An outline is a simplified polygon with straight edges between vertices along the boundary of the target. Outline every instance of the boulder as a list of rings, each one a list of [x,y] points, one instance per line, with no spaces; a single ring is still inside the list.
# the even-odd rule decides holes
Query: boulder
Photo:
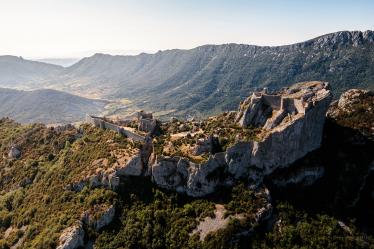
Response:
[[[17,147],[13,146],[12,146],[8,153],[8,157],[11,159],[19,159],[21,156],[21,152]]]

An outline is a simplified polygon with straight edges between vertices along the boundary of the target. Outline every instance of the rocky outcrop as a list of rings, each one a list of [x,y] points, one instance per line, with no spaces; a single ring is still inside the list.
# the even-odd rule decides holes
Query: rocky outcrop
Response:
[[[143,168],[143,164],[142,162],[140,153],[139,153],[130,158],[127,162],[122,165],[119,165],[116,170],[116,174],[119,176],[138,176],[142,174]]]
[[[241,158],[243,162],[249,161],[249,165],[255,166],[263,171],[265,175],[269,174],[279,167],[283,167],[289,165],[305,155],[309,152],[319,148],[322,139],[322,135],[325,119],[325,115],[331,101],[331,94],[328,88],[328,84],[321,82],[306,82],[297,84],[274,95],[268,95],[264,93],[255,93],[243,103],[237,115],[236,119],[239,124],[245,127],[249,125],[262,127],[263,131],[261,135],[260,141],[253,141],[246,147],[251,147],[249,154],[243,154],[245,158]],[[264,113],[263,109],[272,109]]]
[[[74,225],[65,229],[62,233],[59,239],[59,244],[56,249],[76,249],[84,246],[84,239],[85,233],[81,222],[76,222],[78,223]]]
[[[334,120],[338,124],[342,126],[351,128],[357,130],[365,136],[370,138],[374,141],[374,91],[370,91],[358,89],[350,89],[342,94],[338,101],[335,101],[331,106],[328,112],[328,117]]]
[[[111,170],[97,172],[96,174],[91,175],[87,176],[80,180],[72,183],[67,186],[67,189],[78,192],[82,191],[85,186],[91,187],[92,188],[101,187],[114,190],[117,190],[120,184],[120,179],[116,172],[114,170],[110,169]]]
[[[160,186],[186,193],[191,196],[202,196],[214,192],[217,186],[232,184],[234,179],[246,178],[254,185],[259,185],[262,181],[264,176],[268,175],[278,168],[288,166],[311,151],[319,148],[322,138],[322,133],[325,120],[325,115],[331,101],[331,95],[327,83],[321,82],[307,82],[298,84],[273,94],[268,94],[264,92],[256,92],[242,103],[235,118],[237,124],[244,128],[254,126],[262,129],[258,141],[239,141],[225,151],[209,156],[206,162],[197,164],[183,158],[158,157],[152,165],[152,175],[154,182]]]
[[[368,95],[373,95],[374,93],[370,91],[359,89],[350,89],[342,94],[337,102],[335,102],[329,110],[328,112],[328,116],[332,118],[336,118],[343,113],[351,113],[355,111],[354,106],[356,104],[360,102],[360,99],[364,98]]]
[[[93,188],[101,187],[114,190],[118,190],[120,183],[120,177],[127,176],[140,176],[144,174],[147,169],[148,163],[149,158],[153,150],[152,144],[152,140],[150,137],[146,137],[145,140],[140,149],[134,149],[130,152],[112,151],[112,156],[118,160],[110,167],[104,170],[108,165],[108,159],[100,159],[96,160],[92,163],[92,167],[97,168],[96,173],[85,176],[81,180],[71,183],[67,188],[71,190],[79,192],[86,186]]]
[[[110,224],[112,221],[115,215],[115,209],[113,205],[112,205],[108,207],[107,206],[95,205],[92,209],[87,211],[82,214],[82,220],[85,224],[89,226],[95,230],[98,231],[102,228]]]
[[[226,166],[224,158],[224,153],[218,153],[211,156],[207,162],[202,164],[196,164],[182,157],[164,157],[158,158],[152,166],[152,178],[155,183],[161,187],[169,189],[174,189],[179,192],[188,194],[188,195],[197,197],[212,193],[218,185],[222,183],[223,178],[226,174]]]

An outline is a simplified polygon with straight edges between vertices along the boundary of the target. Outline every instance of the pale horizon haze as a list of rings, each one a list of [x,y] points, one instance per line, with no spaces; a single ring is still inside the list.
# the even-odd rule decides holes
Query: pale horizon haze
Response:
[[[345,30],[374,30],[374,1],[364,0],[351,1],[341,0],[320,1],[270,0],[255,1],[204,0],[200,1],[162,0],[155,1],[145,0],[130,1],[108,0],[0,0],[0,55],[13,55],[28,58],[75,58],[88,56],[96,52],[116,54],[134,54],[176,48],[187,49],[206,44],[240,43],[258,45],[284,45],[303,41],[328,33]]]

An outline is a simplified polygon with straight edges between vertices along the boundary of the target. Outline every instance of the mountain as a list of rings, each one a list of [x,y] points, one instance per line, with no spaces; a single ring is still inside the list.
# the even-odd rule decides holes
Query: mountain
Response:
[[[0,86],[4,86],[5,79],[13,79],[14,87],[20,87],[22,82],[29,88],[50,88],[60,90],[87,97],[111,99],[128,98],[134,107],[155,111],[163,111],[170,116],[184,117],[191,115],[199,117],[228,110],[234,110],[240,101],[244,99],[251,91],[265,87],[272,89],[291,85],[296,82],[318,80],[330,82],[332,90],[336,97],[349,88],[374,89],[374,31],[342,31],[325,35],[303,42],[290,45],[270,47],[239,44],[207,45],[187,50],[173,49],[150,54],[143,53],[136,56],[116,56],[100,54],[85,58],[71,66],[66,68],[40,63],[30,62],[14,57],[14,67],[9,66],[7,70],[0,69]]]
[[[70,66],[74,64],[80,60],[79,58],[42,58],[38,59],[34,59],[37,61],[46,63],[50,64],[59,65],[65,67],[66,67]]]
[[[177,49],[158,52],[154,54],[142,54],[135,56],[115,56],[100,54],[85,58],[68,68],[62,70],[59,76],[48,82],[52,86],[63,90],[78,92],[83,95],[88,94],[100,95],[109,98],[128,98],[140,107],[152,110],[177,110],[172,115],[184,115],[188,114],[200,116],[225,110],[231,110],[253,90],[260,87],[278,88],[290,85],[296,82],[314,80],[329,81],[336,96],[351,87],[374,89],[374,31],[344,31],[325,35],[303,42],[285,46],[267,47],[239,44],[207,45],[188,50],[181,50]]]
[[[34,61],[26,60],[21,57],[11,56],[0,56],[0,87],[19,88],[25,89],[28,88],[42,87],[41,81],[48,77],[52,77],[63,68],[60,66]]]
[[[0,89],[0,117],[10,117],[18,122],[25,123],[41,122],[44,123],[66,123],[80,121],[85,118],[86,113],[93,114],[99,114],[103,110],[106,103],[105,101],[89,99],[54,90],[46,89],[30,91],[23,91],[1,88]]]

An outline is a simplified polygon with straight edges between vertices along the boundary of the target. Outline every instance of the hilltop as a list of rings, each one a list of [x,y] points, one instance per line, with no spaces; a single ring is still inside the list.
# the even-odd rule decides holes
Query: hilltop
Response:
[[[305,82],[274,92],[255,92],[241,103],[237,111],[224,113],[202,120],[178,120],[174,118],[168,122],[160,123],[149,113],[141,112],[132,120],[117,120],[88,116],[87,123],[77,128],[70,125],[48,128],[41,124],[20,125],[8,119],[0,120],[0,150],[2,157],[0,164],[0,248],[77,248],[81,246],[94,246],[98,248],[225,248],[288,248],[295,246],[334,248],[370,248],[374,241],[370,234],[373,228],[372,169],[373,156],[370,152],[374,144],[367,132],[373,133],[365,114],[353,118],[357,121],[363,120],[366,125],[358,126],[344,112],[348,107],[355,110],[374,103],[366,101],[373,93],[346,94],[328,110],[331,99],[329,85],[324,82]]]

